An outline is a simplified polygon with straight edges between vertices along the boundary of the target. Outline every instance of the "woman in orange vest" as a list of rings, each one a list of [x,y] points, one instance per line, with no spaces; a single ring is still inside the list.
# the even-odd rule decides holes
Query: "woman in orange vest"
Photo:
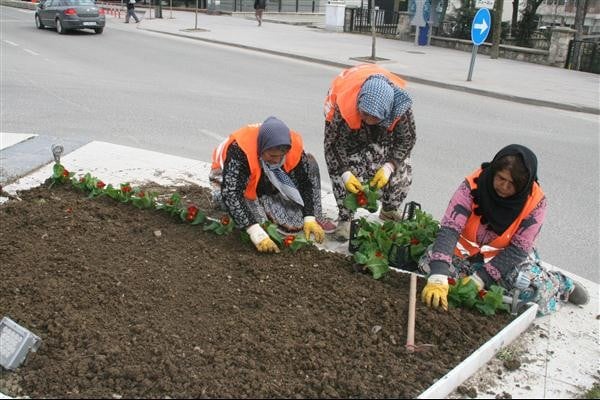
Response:
[[[556,311],[561,301],[569,301],[575,304],[586,304],[589,297],[584,287],[558,271],[551,271],[543,267],[537,255],[534,245],[543,223],[546,212],[546,198],[537,181],[537,156],[525,146],[513,144],[502,148],[489,163],[484,163],[461,183],[451,200],[441,223],[441,228],[434,243],[420,260],[419,267],[422,272],[429,274],[427,283],[422,292],[422,299],[427,305],[447,309],[448,277],[457,278],[466,277],[476,283],[479,290],[488,288],[493,284],[503,287],[509,292],[515,289],[521,290],[520,300],[539,304],[538,314],[543,315]]]
[[[334,79],[325,101],[324,153],[339,212],[339,221],[336,237],[340,240],[348,240],[352,213],[342,204],[348,192],[356,193],[362,189],[361,182],[369,180],[371,186],[382,190],[380,218],[384,220],[400,220],[399,207],[406,197],[412,181],[412,172],[410,157],[416,138],[415,125],[412,110],[412,99],[404,89],[405,82],[397,76],[377,65],[369,64],[354,67],[343,71]]]
[[[320,177],[317,163],[313,156],[304,152],[301,136],[287,127],[283,122],[274,117],[269,117],[261,124],[248,125],[233,133],[213,151],[211,171],[209,177],[211,183],[214,202],[230,215],[237,227],[247,230],[251,240],[260,252],[278,252],[279,248],[269,237],[260,224],[268,220],[276,224],[283,232],[290,233],[303,230],[307,241],[312,235],[318,243],[324,239],[324,228],[333,231],[332,223],[321,219],[321,206]]]

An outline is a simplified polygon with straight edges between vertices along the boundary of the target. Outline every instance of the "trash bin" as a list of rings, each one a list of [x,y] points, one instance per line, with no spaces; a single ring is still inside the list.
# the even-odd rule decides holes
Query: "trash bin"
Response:
[[[429,25],[427,24],[424,26],[418,27],[418,45],[420,46],[424,46],[428,45],[428,37]]]

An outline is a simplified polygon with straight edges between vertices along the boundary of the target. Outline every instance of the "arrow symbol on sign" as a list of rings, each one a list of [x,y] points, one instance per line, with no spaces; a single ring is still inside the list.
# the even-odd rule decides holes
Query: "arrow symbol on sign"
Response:
[[[488,28],[489,27],[487,24],[485,19],[483,19],[482,23],[476,23],[472,26],[474,26],[474,29],[479,29],[480,31],[480,35],[484,33]]]

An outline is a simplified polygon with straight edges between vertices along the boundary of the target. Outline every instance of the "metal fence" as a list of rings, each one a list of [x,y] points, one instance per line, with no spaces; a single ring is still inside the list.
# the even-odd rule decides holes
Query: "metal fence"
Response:
[[[370,10],[366,8],[350,8],[346,10],[344,31],[349,32],[371,32],[371,25],[373,21],[377,33],[388,35],[397,35],[399,12],[387,12],[381,9],[375,10]]]
[[[590,72],[600,74],[600,40],[570,40],[567,58],[565,65],[565,68],[569,69],[573,69],[585,72]],[[577,60],[575,58],[575,54],[576,46],[580,48],[580,54]]]

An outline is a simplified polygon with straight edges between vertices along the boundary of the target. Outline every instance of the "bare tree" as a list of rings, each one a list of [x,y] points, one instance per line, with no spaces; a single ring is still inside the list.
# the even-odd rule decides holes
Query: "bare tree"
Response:
[[[493,59],[497,59],[499,55],[499,47],[501,39],[502,24],[502,20],[503,6],[504,0],[495,0],[494,7],[494,17],[492,21],[492,45],[490,53],[490,57]]]
[[[520,46],[528,46],[530,41],[531,36],[537,27],[537,21],[536,14],[537,10],[540,5],[544,0],[527,0],[526,5],[523,14],[522,18],[518,25],[517,38],[517,44]]]
[[[576,0],[576,10],[574,23],[575,33],[575,41],[573,49],[573,54],[572,61],[571,65],[577,70],[579,70],[580,66],[582,51],[582,43],[583,29],[589,0]]]

